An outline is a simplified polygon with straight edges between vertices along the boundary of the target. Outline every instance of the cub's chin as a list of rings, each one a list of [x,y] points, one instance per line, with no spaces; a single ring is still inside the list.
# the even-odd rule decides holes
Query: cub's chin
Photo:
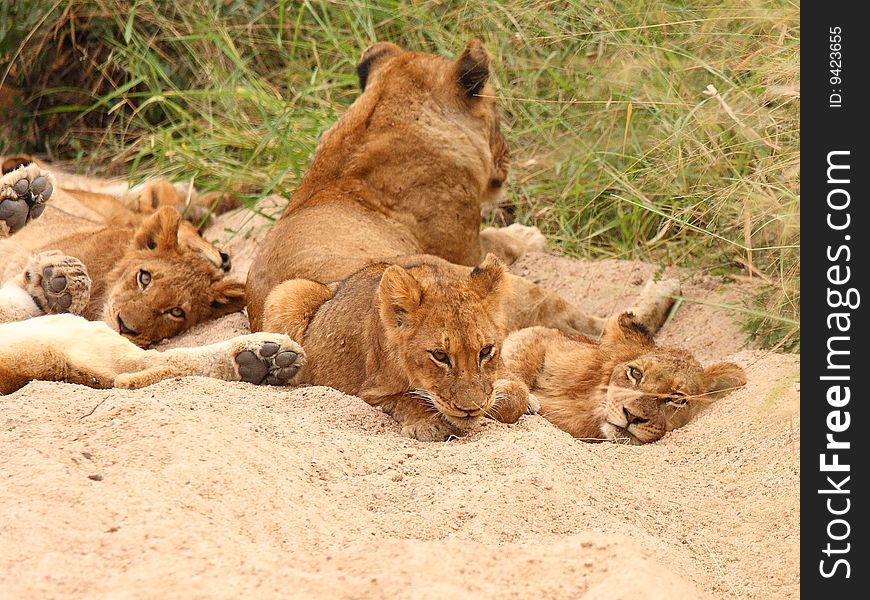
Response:
[[[624,427],[617,426],[609,422],[604,422],[601,426],[601,432],[605,440],[628,445],[643,445],[644,443],[638,438]]]
[[[441,418],[447,423],[461,431],[464,432],[472,428],[481,420],[481,416],[477,416],[457,417],[449,415],[439,411]]]

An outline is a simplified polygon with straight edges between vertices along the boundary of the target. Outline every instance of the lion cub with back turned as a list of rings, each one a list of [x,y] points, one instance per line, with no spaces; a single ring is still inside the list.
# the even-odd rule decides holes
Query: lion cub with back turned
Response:
[[[609,440],[638,445],[656,441],[666,433],[688,423],[700,409],[746,383],[744,370],[733,363],[720,363],[704,368],[687,352],[680,349],[657,346],[645,326],[639,323],[632,313],[624,313],[609,322],[601,339],[597,340],[542,327],[531,327],[514,332],[506,339],[503,349],[504,362],[511,375],[524,383],[540,403],[540,414],[575,437],[589,441]]]

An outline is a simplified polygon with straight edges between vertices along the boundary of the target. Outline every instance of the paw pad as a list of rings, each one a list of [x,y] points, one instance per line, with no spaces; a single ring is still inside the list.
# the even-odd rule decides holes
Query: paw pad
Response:
[[[57,314],[70,312],[74,314],[80,314],[86,306],[90,298],[91,281],[85,267],[78,259],[55,252],[45,252],[34,257],[24,273],[27,289],[37,306],[46,313]]]
[[[49,174],[42,171],[34,164],[19,167],[0,177],[0,220],[11,235],[19,230],[29,221],[37,218],[43,213],[46,204],[52,196],[54,189],[53,177]]]
[[[235,359],[241,380],[249,383],[281,386],[289,384],[297,375],[301,366],[300,356],[297,352],[290,350],[281,351],[281,346],[274,342],[265,342],[258,348],[245,350],[236,355]]]

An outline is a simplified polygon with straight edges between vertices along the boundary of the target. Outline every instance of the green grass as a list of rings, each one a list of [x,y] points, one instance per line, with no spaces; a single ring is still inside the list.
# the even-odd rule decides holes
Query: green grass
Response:
[[[470,36],[481,38],[494,57],[496,87],[513,156],[508,199],[521,222],[538,224],[561,251],[578,256],[634,258],[756,277],[769,284],[749,305],[754,315],[745,325],[762,343],[799,351],[799,192],[799,9],[796,2],[611,2],[549,1],[326,1],[140,0],[20,1],[0,7],[0,77],[22,92],[14,118],[6,119],[0,150],[29,150],[69,159],[96,170],[130,174],[135,181],[155,173],[195,180],[202,189],[224,189],[232,183],[250,184],[249,205],[272,191],[289,196],[304,172],[319,135],[358,94],[354,68],[361,51],[374,40],[390,40],[408,48],[454,55]],[[704,94],[709,84],[718,94]]]

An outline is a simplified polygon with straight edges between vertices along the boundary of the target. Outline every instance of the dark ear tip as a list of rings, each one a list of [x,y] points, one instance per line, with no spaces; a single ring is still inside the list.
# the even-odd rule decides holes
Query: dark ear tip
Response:
[[[651,342],[653,341],[653,337],[647,326],[640,322],[633,312],[624,312],[618,316],[618,323],[620,327],[637,333],[641,335]]]
[[[505,266],[502,260],[496,255],[492,253],[487,253],[487,254],[480,264],[474,267],[471,273],[472,278],[479,276],[485,271],[490,271],[495,270],[504,271]]]
[[[361,91],[365,91],[366,86],[376,63],[380,62],[384,58],[401,53],[402,49],[398,46],[390,42],[377,42],[367,47],[363,52],[356,69]]]
[[[458,61],[458,74],[463,88],[467,96],[472,97],[478,95],[484,87],[489,77],[490,59],[489,54],[479,40],[473,39],[468,42]]]

